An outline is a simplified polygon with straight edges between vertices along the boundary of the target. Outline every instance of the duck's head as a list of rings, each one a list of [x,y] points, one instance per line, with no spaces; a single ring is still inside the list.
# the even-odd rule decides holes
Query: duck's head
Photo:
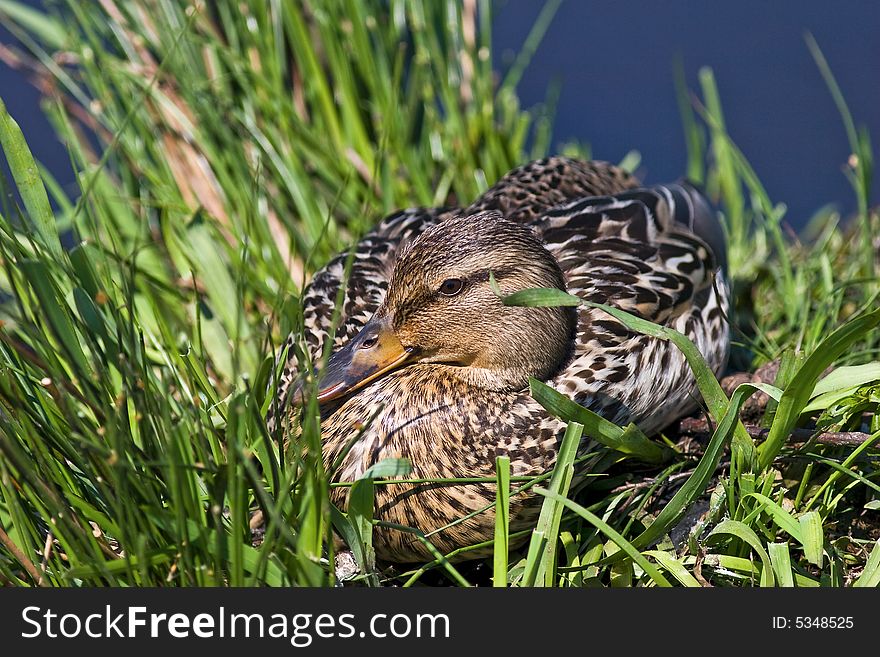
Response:
[[[504,306],[500,297],[528,288],[543,287],[566,289],[560,265],[528,228],[502,219],[497,213],[483,213],[449,220],[428,229],[404,248],[396,263],[385,299],[370,321],[342,349],[332,354],[319,379],[319,403],[338,399],[395,370],[417,363],[443,364],[455,376],[472,385],[493,390],[521,390],[527,385],[529,377],[549,378],[569,355],[577,318],[572,308],[535,308]],[[492,288],[490,272],[500,290]]]

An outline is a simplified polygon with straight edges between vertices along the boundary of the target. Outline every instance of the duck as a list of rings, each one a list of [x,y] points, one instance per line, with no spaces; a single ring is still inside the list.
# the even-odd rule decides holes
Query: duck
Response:
[[[604,310],[593,306],[527,307],[505,305],[500,298],[528,288],[556,288],[589,302],[609,305],[688,335],[717,375],[725,368],[729,350],[729,292],[725,235],[719,217],[701,191],[687,181],[649,186],[614,164],[558,156],[532,161],[511,171],[467,207],[409,208],[388,216],[353,247],[353,255],[341,254],[316,273],[302,294],[303,330],[288,337],[275,400],[267,418],[271,431],[280,426],[294,436],[306,378],[313,374],[320,414],[323,464],[332,482],[353,482],[384,459],[405,459],[410,463],[409,482],[376,486],[373,545],[378,560],[389,563],[421,562],[493,539],[495,483],[415,483],[411,480],[495,479],[497,456],[509,456],[512,476],[533,476],[552,471],[566,426],[529,395],[530,378],[542,382],[616,424],[635,423],[646,435],[654,434],[697,408],[696,382],[684,358],[672,343],[631,331]],[[512,497],[509,520],[511,533],[533,526],[543,498],[528,491]],[[302,356],[316,364],[330,341],[331,356],[317,373],[302,365]],[[331,501],[345,511],[349,487],[331,487]],[[461,557],[485,555],[478,549]]]

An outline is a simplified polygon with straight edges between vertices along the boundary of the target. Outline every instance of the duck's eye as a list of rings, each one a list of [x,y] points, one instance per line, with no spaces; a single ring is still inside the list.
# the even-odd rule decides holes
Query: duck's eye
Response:
[[[460,293],[464,286],[464,281],[457,278],[451,278],[451,279],[444,280],[439,289],[440,293],[446,296],[454,296]]]
[[[362,341],[360,345],[359,345],[361,349],[371,349],[377,344],[378,340],[378,336],[372,335],[367,337]]]

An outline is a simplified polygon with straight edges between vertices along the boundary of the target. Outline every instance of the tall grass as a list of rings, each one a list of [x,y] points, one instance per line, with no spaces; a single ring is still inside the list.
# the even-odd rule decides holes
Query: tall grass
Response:
[[[394,208],[470,201],[509,168],[549,150],[548,109],[521,110],[515,84],[557,5],[549,2],[511,71],[499,82],[491,56],[491,5],[487,2],[321,2],[188,3],[176,0],[63,1],[47,16],[1,0],[0,18],[26,48],[56,130],[67,145],[81,193],[71,202],[32,157],[14,121],[0,105],[0,142],[15,179],[4,182],[0,236],[0,582],[19,585],[328,585],[335,582],[333,533],[346,537],[360,568],[359,584],[487,583],[480,569],[442,556],[409,571],[376,569],[371,547],[372,491],[402,463],[354,484],[347,514],[330,506],[317,425],[306,425],[292,452],[262,422],[273,392],[275,346],[303,324],[297,295],[308,275]],[[742,386],[729,400],[699,360],[692,358],[715,430],[702,445],[649,438],[585,414],[535,383],[532,394],[570,423],[556,471],[531,481],[511,481],[502,461],[497,476],[511,496],[535,486],[547,501],[532,540],[522,551],[510,551],[503,522],[495,535],[494,584],[562,586],[700,584],[876,585],[879,577],[877,452],[880,367],[841,368],[816,385],[828,365],[865,363],[877,357],[877,252],[869,243],[880,223],[868,204],[871,152],[867,135],[854,130],[852,178],[859,200],[859,217],[850,225],[822,215],[809,245],[786,234],[783,205],[772,202],[725,128],[720,95],[707,69],[698,94],[681,93],[692,175],[699,174],[726,217],[736,297],[737,365],[747,369],[781,356],[784,365],[774,385]],[[789,440],[792,429],[817,420],[821,429],[861,430],[871,435],[856,448]],[[770,395],[767,440],[757,446],[736,413],[757,388]],[[571,489],[575,444],[582,431],[601,442],[585,485]],[[671,543],[679,518],[696,504],[708,509],[683,542]],[[846,106],[815,43],[812,50],[842,110]]]

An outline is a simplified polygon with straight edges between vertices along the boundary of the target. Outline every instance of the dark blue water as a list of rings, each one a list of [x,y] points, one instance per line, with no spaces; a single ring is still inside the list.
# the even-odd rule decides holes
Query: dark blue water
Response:
[[[682,56],[689,85],[696,90],[698,68],[712,66],[720,89],[730,134],[752,163],[774,201],[787,203],[789,223],[800,227],[815,210],[833,202],[845,213],[855,209],[854,196],[842,170],[850,152],[842,123],[803,39],[804,31],[811,31],[824,51],[856,119],[868,127],[876,142],[880,142],[880,2],[874,0],[832,2],[828,0],[707,2],[629,0],[583,1],[564,1],[518,89],[525,108],[543,101],[550,81],[559,78],[563,84],[554,127],[554,145],[573,140],[590,143],[594,157],[617,162],[632,148],[642,152],[641,174],[651,183],[673,179],[685,173],[685,146],[676,102],[673,74],[675,57]],[[0,95],[21,126],[37,159],[46,164],[72,195],[76,189],[66,153],[38,108],[38,94],[19,74],[0,64]],[[543,3],[537,0],[510,0],[496,3],[494,40],[496,62],[503,67],[506,54],[520,48]],[[0,39],[8,43],[10,36],[0,31]]]
[[[662,182],[684,174],[686,154],[674,87],[674,60],[682,56],[689,86],[698,90],[697,72],[702,65],[712,67],[719,87],[729,133],[752,164],[774,201],[788,204],[787,221],[801,227],[815,210],[827,203],[836,203],[841,211],[851,212],[856,206],[852,188],[841,171],[850,153],[844,126],[803,38],[807,29],[814,35],[831,67],[857,122],[867,125],[876,144],[880,144],[880,1],[800,0],[796,2],[749,0],[726,2],[608,0],[563,2],[518,90],[526,108],[544,99],[550,79],[559,76],[562,84],[554,132],[556,143],[574,139],[590,143],[594,157],[618,162],[631,148],[642,153],[642,172],[649,181]],[[497,5],[494,38],[499,52],[519,47],[544,3],[525,0],[511,0]]]

